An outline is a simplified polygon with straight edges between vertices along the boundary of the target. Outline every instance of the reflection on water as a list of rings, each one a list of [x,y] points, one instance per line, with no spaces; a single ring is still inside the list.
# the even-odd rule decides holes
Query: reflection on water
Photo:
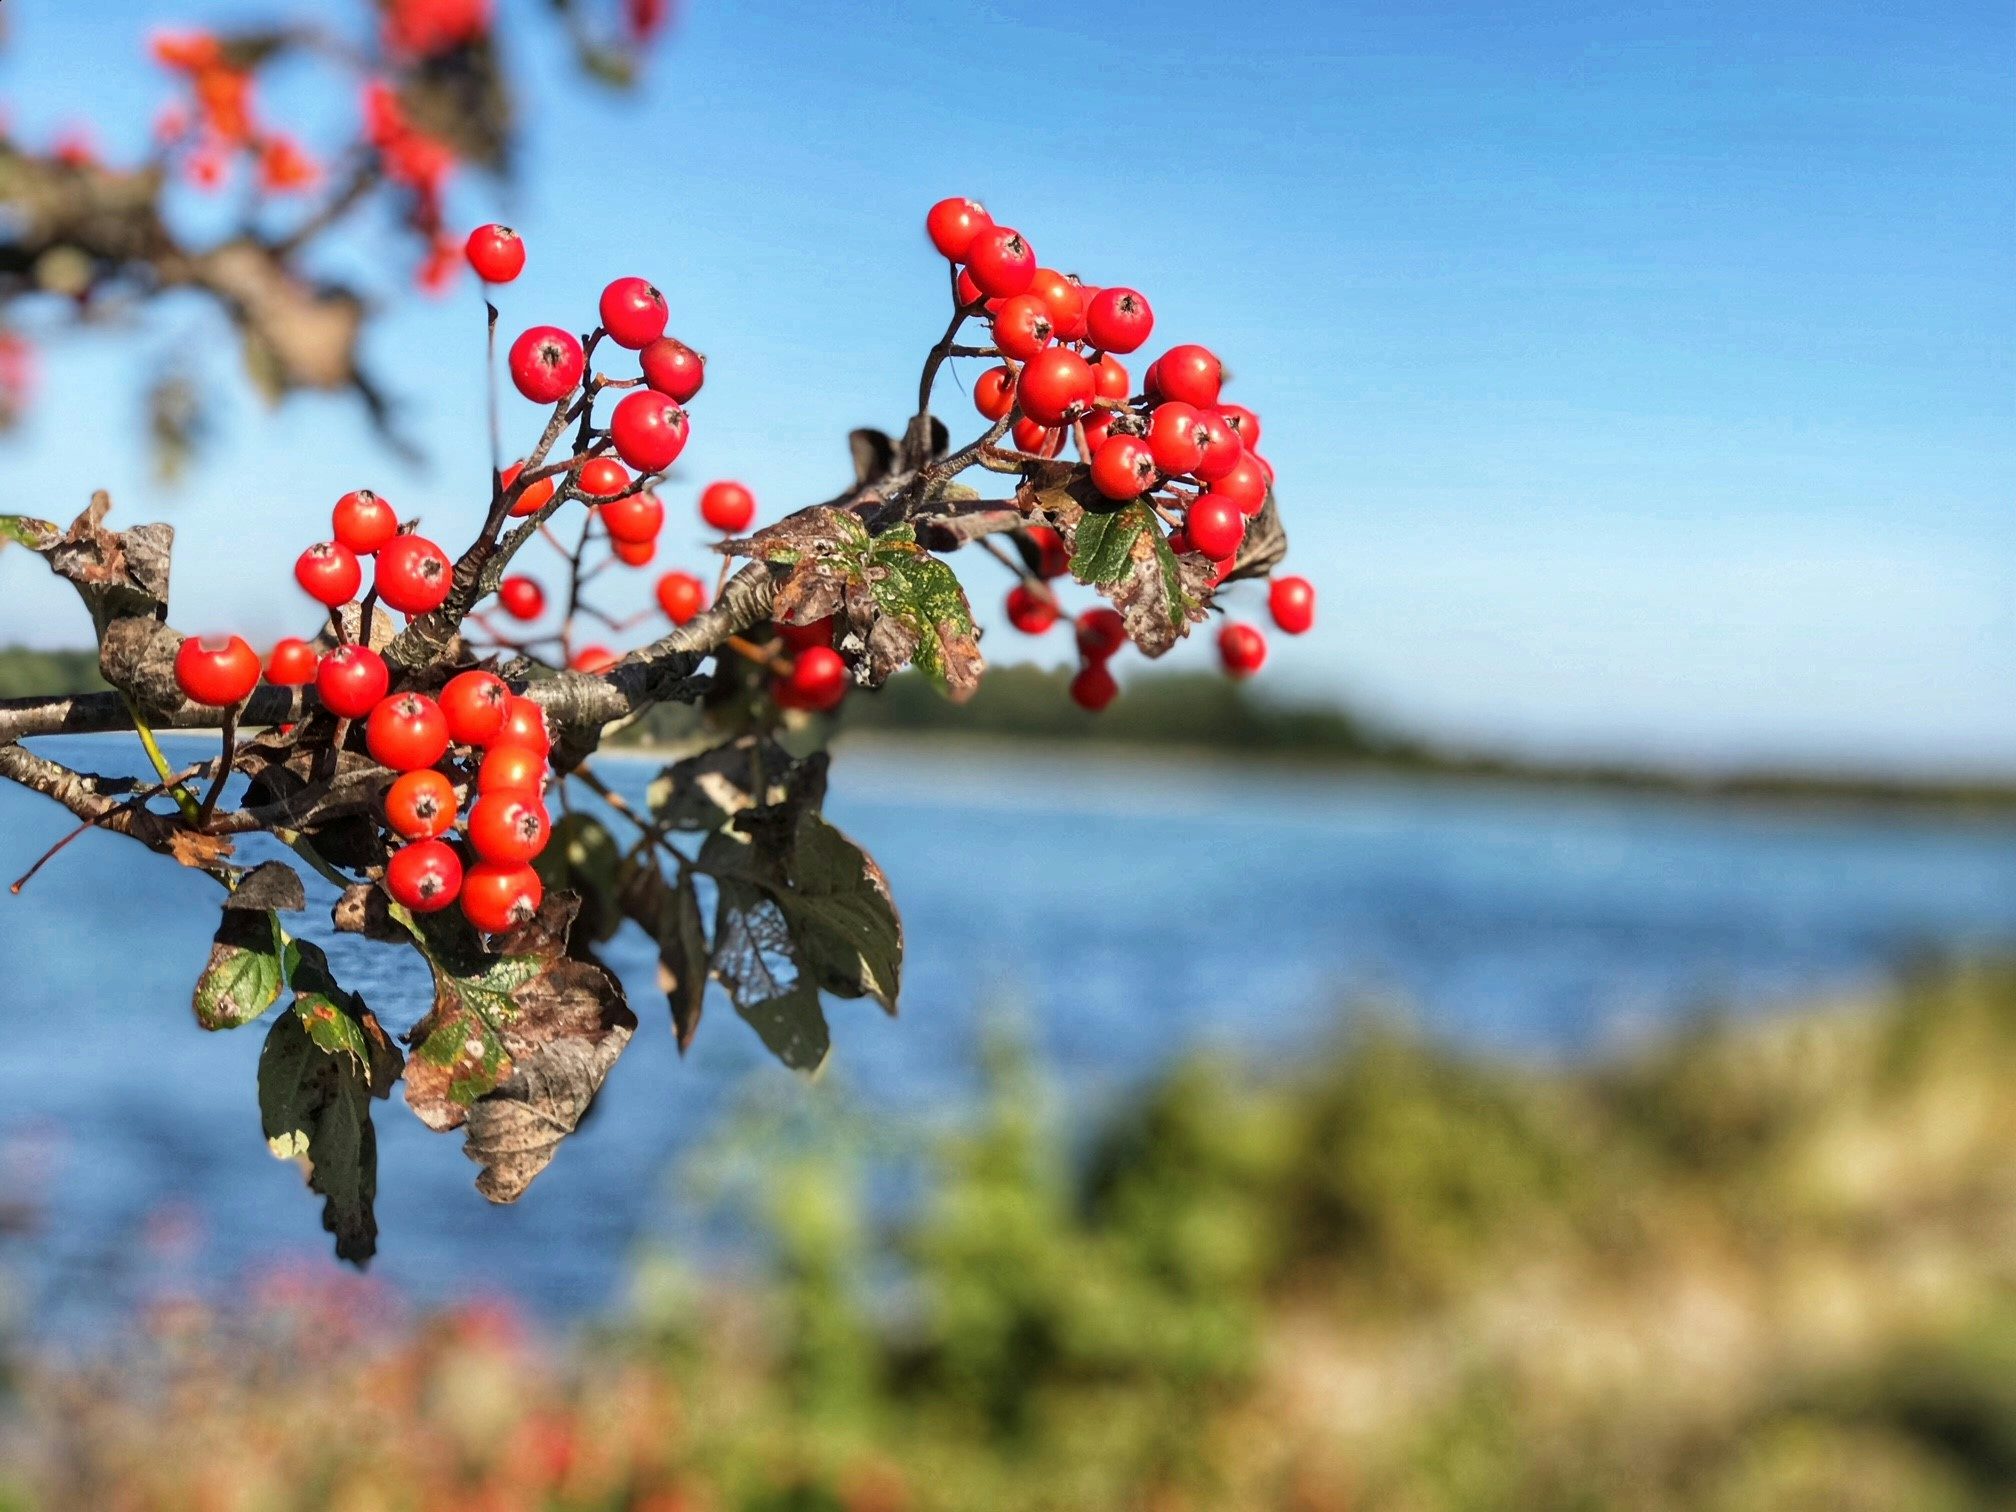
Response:
[[[975,758],[870,751],[836,763],[831,813],[883,863],[904,913],[910,949],[900,1021],[861,1003],[834,1006],[835,1080],[868,1106],[937,1117],[971,1093],[976,1039],[988,1009],[1019,1007],[1039,1054],[1081,1114],[1201,1043],[1280,1060],[1330,1030],[1342,1001],[1373,1000],[1461,1043],[1532,1054],[1583,1053],[1709,1005],[1745,1006],[1869,979],[1914,950],[1990,946],[2016,938],[2016,830],[1997,824],[1867,813],[1786,813],[1650,799],[1100,763],[1052,753]],[[26,1190],[42,1207],[26,1278],[41,1323],[72,1328],[118,1299],[135,1247],[218,1278],[280,1254],[320,1252],[315,1204],[261,1142],[253,1082],[262,1029],[205,1036],[185,1006],[215,918],[215,887],[114,838],[90,835],[68,849],[17,898],[0,898],[7,1034],[0,1055],[0,1198]],[[607,947],[645,1023],[593,1117],[517,1208],[493,1209],[476,1197],[458,1139],[429,1135],[396,1104],[381,1110],[380,1272],[422,1299],[504,1288],[557,1317],[604,1305],[638,1238],[663,1222],[662,1175],[749,1087],[786,1086],[749,1031],[718,1001],[682,1064],[654,991],[651,953],[633,932]],[[411,956],[343,936],[328,945],[340,977],[399,1028],[424,1008],[425,974]],[[11,789],[0,793],[0,860],[23,865],[69,826],[55,806]],[[105,736],[70,743],[87,765],[138,768],[132,742]],[[609,760],[604,775],[640,794],[649,766]],[[327,889],[312,886],[308,933],[327,940]]]

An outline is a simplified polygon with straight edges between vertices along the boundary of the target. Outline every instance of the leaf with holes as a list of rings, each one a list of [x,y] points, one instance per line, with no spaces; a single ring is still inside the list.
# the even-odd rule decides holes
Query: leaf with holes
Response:
[[[808,1073],[818,1071],[830,1050],[830,1037],[813,977],[798,962],[789,922],[775,901],[764,890],[731,878],[719,879],[712,974],[723,983],[738,1013],[754,1028],[767,1048],[789,1068]]]

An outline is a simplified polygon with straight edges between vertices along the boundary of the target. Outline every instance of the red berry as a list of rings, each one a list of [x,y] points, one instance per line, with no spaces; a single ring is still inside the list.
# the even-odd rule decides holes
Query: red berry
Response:
[[[1118,685],[1105,661],[1095,660],[1083,666],[1072,680],[1069,689],[1070,696],[1077,705],[1090,712],[1099,713],[1109,706],[1119,691]]]
[[[1063,575],[1069,569],[1069,553],[1066,549],[1060,532],[1048,525],[1030,525],[1022,531],[1031,546],[1035,547],[1039,559],[1038,572],[1046,580]]]
[[[385,798],[386,821],[396,834],[408,839],[433,839],[447,832],[453,825],[458,807],[453,784],[447,776],[430,768],[405,772],[393,784]]]
[[[569,661],[570,670],[595,675],[606,671],[620,660],[619,654],[604,645],[595,644],[580,648]]]
[[[1207,492],[1191,503],[1186,516],[1185,529],[1193,548],[1215,559],[1233,555],[1243,540],[1246,519],[1234,502]]]
[[[259,682],[261,670],[258,656],[241,636],[185,638],[178,648],[174,664],[175,680],[184,697],[192,702],[215,707],[230,707],[242,701]]]
[[[644,473],[660,472],[674,463],[688,440],[688,412],[666,396],[648,388],[630,392],[616,406],[610,422],[611,435],[617,452],[628,465]]]
[[[472,670],[455,675],[442,690],[438,700],[451,738],[458,744],[482,746],[488,744],[502,729],[512,694],[503,680],[490,672]]]
[[[529,328],[516,339],[509,352],[509,368],[514,384],[525,398],[538,403],[553,403],[571,393],[581,380],[585,364],[583,350],[578,338],[558,327],[548,325]]]
[[[486,933],[504,933],[535,918],[543,897],[543,887],[537,873],[530,865],[477,862],[463,878],[460,900],[464,915],[475,928]]]
[[[471,232],[465,244],[465,255],[476,275],[487,284],[497,285],[511,282],[522,272],[526,257],[524,244],[516,232],[508,226],[493,223],[478,228]]]
[[[1021,451],[1044,457],[1055,457],[1061,448],[1064,437],[1063,430],[1045,427],[1033,420],[1025,418],[1016,421],[1010,431],[1010,437],[1015,447]]]
[[[576,473],[576,485],[579,492],[591,498],[609,498],[622,493],[631,485],[631,475],[621,462],[609,456],[594,456],[582,462]]]
[[[1084,611],[1076,619],[1076,640],[1081,655],[1094,662],[1110,659],[1126,644],[1127,637],[1124,620],[1119,611],[1107,606],[1098,606]]]
[[[1220,413],[1226,425],[1238,435],[1244,448],[1250,452],[1256,450],[1261,432],[1260,420],[1256,413],[1244,406],[1233,404],[1220,406]]]
[[[757,505],[750,490],[740,483],[732,481],[717,481],[708,485],[701,495],[699,505],[703,520],[712,528],[731,533],[746,529],[753,521]]]
[[[278,686],[301,686],[313,682],[319,657],[314,647],[302,639],[290,637],[277,642],[268,658],[266,680]]]
[[[1269,608],[1276,625],[1287,634],[1298,635],[1305,633],[1313,626],[1315,613],[1315,590],[1306,578],[1292,575],[1274,578],[1269,585]]]
[[[436,837],[414,840],[394,853],[387,864],[385,886],[393,901],[415,913],[430,913],[444,908],[455,901],[466,883],[462,862],[452,847]]]
[[[1009,298],[1026,292],[1033,281],[1037,265],[1033,251],[1017,230],[1001,226],[989,226],[978,231],[970,242],[966,256],[967,270],[976,289],[986,297]]]
[[[612,540],[611,547],[613,556],[625,565],[634,568],[648,565],[655,557],[657,549],[656,539],[639,542]]]
[[[477,855],[485,862],[522,863],[531,861],[544,849],[550,834],[550,818],[537,795],[521,790],[481,793],[469,812],[466,824],[468,838]]]
[[[783,643],[794,651],[800,651],[813,646],[831,648],[835,623],[833,616],[829,615],[803,624],[795,624],[782,621],[773,621],[773,627]]]
[[[361,489],[345,494],[331,511],[334,539],[360,557],[374,554],[397,534],[399,520],[391,506],[371,490]]]
[[[551,741],[543,709],[539,704],[521,695],[514,695],[509,701],[504,724],[491,744],[497,746],[510,745],[524,747],[543,757],[550,751]]]
[[[392,608],[408,615],[427,614],[440,606],[448,597],[453,585],[454,567],[440,547],[424,538],[411,534],[396,537],[379,551],[374,581],[380,598]]]
[[[1224,497],[1238,508],[1242,514],[1250,517],[1259,514],[1264,507],[1268,491],[1268,481],[1264,472],[1252,456],[1242,453],[1237,459],[1233,467],[1210,484],[1209,495]]]
[[[663,294],[646,280],[635,276],[616,279],[604,288],[599,303],[600,322],[611,339],[619,345],[632,350],[639,350],[664,335],[668,312]]]
[[[373,650],[354,644],[336,646],[323,656],[318,666],[315,685],[320,700],[330,712],[342,718],[355,719],[368,715],[384,697],[389,683],[389,674],[383,659]]]
[[[1257,628],[1242,623],[1232,622],[1224,626],[1218,637],[1218,648],[1221,661],[1227,673],[1235,679],[1243,679],[1258,671],[1264,663],[1267,653],[1265,638]]]
[[[1084,338],[1086,321],[1085,296],[1081,286],[1056,269],[1038,268],[1033,276],[1029,292],[1040,300],[1048,315],[1057,341],[1068,343]]]
[[[336,541],[315,544],[302,553],[295,565],[296,581],[309,596],[325,606],[332,607],[345,603],[354,597],[361,583],[361,566],[352,550]]]
[[[1003,303],[992,321],[996,345],[1003,354],[1018,361],[1025,361],[1034,356],[1050,343],[1053,333],[1051,317],[1042,299],[1031,293],[1013,297]]]
[[[940,255],[956,262],[964,260],[976,235],[993,224],[991,216],[977,201],[955,197],[941,200],[933,205],[927,213],[926,224],[927,234]]]
[[[1009,591],[1006,602],[1006,611],[1011,624],[1022,633],[1036,636],[1045,633],[1055,625],[1059,617],[1057,606],[1051,595],[1033,588],[1027,584],[1018,584]]]
[[[1226,425],[1222,416],[1214,409],[1197,410],[1194,433],[1202,448],[1201,459],[1189,470],[1194,476],[1208,483],[1223,477],[1237,465],[1244,451],[1237,434]]]
[[[510,510],[511,517],[521,518],[536,514],[552,497],[557,487],[554,477],[546,477],[528,484]],[[507,491],[513,487],[523,472],[525,464],[521,461],[513,464],[501,473],[501,484]]]
[[[1096,384],[1090,365],[1075,352],[1055,346],[1043,349],[1022,368],[1017,385],[1018,403],[1024,414],[1040,425],[1063,426],[1088,411],[1096,394]]]
[[[1095,388],[1098,398],[1118,401],[1127,399],[1130,389],[1130,377],[1125,366],[1112,356],[1103,354],[1094,365]]]
[[[831,710],[842,701],[849,685],[849,677],[844,659],[829,646],[814,645],[797,652],[785,681],[789,706],[821,711]]]
[[[1106,412],[1095,412],[1076,425],[1072,433],[1077,442],[1080,459],[1088,462],[1092,460],[1111,432],[1112,416]]]
[[[1003,301],[986,295],[974,281],[970,273],[962,267],[955,281],[956,302],[962,309],[980,305],[990,314],[996,312]]]
[[[374,760],[396,771],[411,771],[434,766],[446,753],[451,738],[447,722],[438,704],[426,695],[410,691],[382,699],[371,711],[366,727],[366,746]]]
[[[657,583],[656,596],[661,609],[675,625],[684,625],[697,616],[706,605],[707,591],[699,578],[685,571],[672,571],[664,574]]]
[[[640,354],[640,368],[649,387],[681,404],[691,400],[703,388],[706,358],[673,337],[661,337],[645,345]]]
[[[1107,287],[1088,301],[1086,312],[1086,336],[1094,347],[1104,351],[1126,354],[1137,350],[1147,339],[1153,329],[1153,313],[1146,299],[1136,291],[1122,287]]]
[[[515,791],[544,793],[548,779],[548,764],[544,754],[522,745],[494,742],[479,765],[476,788],[479,794]]]
[[[1152,488],[1156,482],[1157,471],[1149,445],[1145,439],[1132,434],[1109,435],[1098,447],[1091,464],[1091,478],[1096,488],[1107,497],[1119,500],[1132,500]]]
[[[1172,348],[1156,360],[1157,384],[1161,396],[1203,408],[1217,405],[1223,378],[1222,365],[1216,355],[1200,345],[1184,344]]]
[[[1015,402],[1015,370],[1005,364],[984,371],[974,386],[974,400],[976,408],[987,420],[998,421],[1009,413]]]
[[[534,620],[542,614],[545,606],[545,595],[536,580],[520,575],[505,577],[500,583],[497,592],[500,604],[513,618],[523,621]]]
[[[647,544],[655,540],[664,522],[664,506],[655,493],[643,492],[602,505],[599,512],[604,526],[612,540],[618,543]]]

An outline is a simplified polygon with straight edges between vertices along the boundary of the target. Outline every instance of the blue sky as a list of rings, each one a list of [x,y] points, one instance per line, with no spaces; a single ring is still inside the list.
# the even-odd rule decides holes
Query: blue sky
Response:
[[[849,426],[900,423],[922,351],[941,325],[943,277],[918,228],[931,199],[970,192],[1032,237],[1043,260],[1149,293],[1163,340],[1211,343],[1237,372],[1230,394],[1262,413],[1299,569],[1324,595],[1318,632],[1273,642],[1275,687],[1341,693],[1419,729],[1536,750],[1881,767],[2016,770],[2016,214],[2009,187],[2016,162],[2016,26],[2006,5],[1160,5],[1151,12],[1084,6],[692,0],[639,98],[587,91],[555,60],[538,6],[504,4],[536,119],[523,175],[508,191],[468,178],[454,208],[467,223],[501,214],[527,235],[533,266],[504,299],[505,324],[583,323],[607,277],[639,271],[668,290],[676,331],[712,358],[668,542],[695,559],[692,489],[713,475],[745,478],[772,516],[841,482]],[[60,516],[106,485],[127,521],[166,516],[179,528],[175,621],[265,637],[310,623],[286,573],[339,491],[369,482],[452,544],[477,516],[483,463],[479,309],[467,283],[447,301],[401,303],[371,347],[436,464],[414,473],[374,445],[350,409],[310,399],[265,417],[236,383],[226,335],[193,308],[147,328],[72,340],[50,354],[42,403],[4,449],[17,507]],[[264,5],[14,6],[0,94],[21,131],[53,130],[88,100],[108,147],[137,146],[166,87],[137,40],[149,24],[267,13]],[[125,438],[136,362],[179,341],[219,380],[221,433],[198,478],[165,493]],[[0,560],[0,639],[75,643],[82,617],[18,553]],[[335,130],[351,106],[306,79],[276,79],[272,111]],[[992,657],[1067,655],[998,630]],[[361,238],[332,263],[375,276]],[[990,616],[1005,582],[967,572]],[[962,428],[972,413],[949,387],[939,407]],[[534,412],[509,397],[506,418],[524,437]]]

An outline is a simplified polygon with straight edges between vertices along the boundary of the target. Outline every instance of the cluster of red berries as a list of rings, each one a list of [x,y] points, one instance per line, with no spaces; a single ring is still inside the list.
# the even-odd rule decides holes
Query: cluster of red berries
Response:
[[[187,149],[182,170],[198,188],[213,189],[221,186],[236,155],[247,154],[255,161],[260,187],[270,192],[298,192],[314,186],[321,178],[321,168],[292,137],[261,125],[253,107],[253,73],[230,57],[220,38],[206,31],[156,33],[151,48],[155,61],[187,78],[190,99],[169,104],[155,120],[155,137],[164,149]]]
[[[1127,369],[1116,357],[1141,349],[1154,329],[1154,312],[1144,295],[1129,287],[1092,285],[1039,263],[1027,239],[968,198],[947,198],[930,207],[925,230],[936,249],[956,266],[955,299],[988,319],[1002,363],[981,374],[973,391],[981,415],[997,424],[1012,419],[1010,438],[1024,453],[1054,458],[1071,434],[1100,494],[1123,503],[1150,496],[1183,518],[1169,540],[1177,554],[1200,553],[1214,562],[1214,584],[1231,572],[1251,521],[1263,511],[1273,484],[1274,469],[1258,451],[1262,422],[1253,410],[1224,400],[1225,366],[1209,348],[1188,343],[1171,347],[1147,366],[1138,398]],[[1087,632],[1091,610],[1077,621],[1083,662],[1071,694],[1084,708],[1103,709],[1116,693],[1102,631]],[[1286,576],[1272,583],[1269,603],[1277,626],[1290,635],[1304,633],[1314,622],[1314,589],[1304,578]],[[1253,674],[1266,659],[1265,637],[1253,626],[1230,623],[1219,634],[1220,661],[1235,678]],[[1010,592],[1006,611],[1015,627],[1033,635],[1049,630],[1060,614],[1048,588],[1023,584]],[[1063,573],[1061,561],[1050,571],[1050,548],[1039,538],[1047,580]]]
[[[454,565],[437,544],[408,530],[403,530],[391,505],[369,489],[350,492],[339,500],[332,513],[333,537],[304,549],[295,566],[296,581],[311,598],[331,609],[355,599],[362,580],[362,557],[374,560],[373,585],[379,601],[411,617],[431,612],[445,602],[453,586]]]

